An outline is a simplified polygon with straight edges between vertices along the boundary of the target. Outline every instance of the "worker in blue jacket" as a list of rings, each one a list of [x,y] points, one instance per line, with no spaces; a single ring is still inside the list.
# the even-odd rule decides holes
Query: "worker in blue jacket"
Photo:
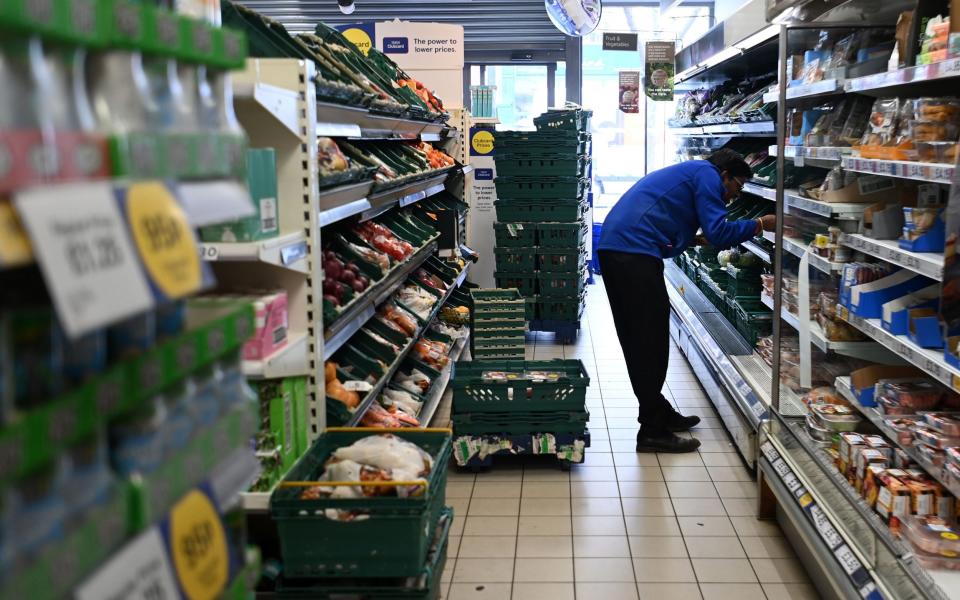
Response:
[[[697,241],[699,229],[710,244],[721,248],[734,247],[775,226],[775,214],[755,220],[728,221],[726,203],[739,195],[745,182],[753,176],[751,170],[739,153],[722,148],[707,159],[684,162],[650,173],[635,184],[621,197],[604,222],[597,248],[602,275],[633,390],[639,403],[636,452],[691,452],[701,446],[698,439],[678,437],[675,432],[687,431],[699,423],[699,417],[681,415],[662,394],[669,361],[669,302],[664,279],[664,259],[676,257]]]

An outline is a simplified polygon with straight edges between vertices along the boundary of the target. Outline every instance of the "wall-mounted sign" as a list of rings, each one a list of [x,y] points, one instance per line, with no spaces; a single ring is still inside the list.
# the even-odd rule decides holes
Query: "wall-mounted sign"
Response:
[[[630,33],[607,33],[603,33],[602,49],[606,51],[638,51],[638,35]]]
[[[337,29],[342,33],[344,37],[360,50],[365,56],[373,46],[374,48],[375,30],[375,25],[372,23],[359,23],[355,24],[337,26]]]
[[[622,112],[627,113],[639,113],[639,103],[640,71],[619,71],[619,107]]]
[[[676,45],[674,41],[648,41],[645,45],[645,91],[647,96],[654,101],[672,101],[674,97],[675,55]]]

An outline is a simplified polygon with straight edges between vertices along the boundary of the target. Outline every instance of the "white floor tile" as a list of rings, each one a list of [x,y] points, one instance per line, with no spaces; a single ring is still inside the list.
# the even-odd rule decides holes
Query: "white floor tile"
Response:
[[[699,600],[702,598],[698,585],[693,583],[638,583],[637,587],[639,594],[640,600],[666,600],[670,599],[695,600]]]
[[[517,538],[516,551],[517,558],[568,558],[573,557],[572,537],[568,536],[526,536],[522,535]]]
[[[527,583],[520,582],[514,583],[512,600],[574,600],[575,596],[575,589],[573,583]]]
[[[631,558],[631,550],[626,536],[574,536],[573,541],[573,548],[574,556],[578,558]]]
[[[577,600],[638,600],[637,589],[634,583],[620,582],[622,583],[586,583],[578,581],[575,585]],[[660,600],[665,600],[667,596],[662,596]]]
[[[517,558],[515,563],[514,582],[574,582],[573,559],[569,558]]]
[[[634,569],[630,558],[574,558],[576,581],[581,582],[634,582]]]

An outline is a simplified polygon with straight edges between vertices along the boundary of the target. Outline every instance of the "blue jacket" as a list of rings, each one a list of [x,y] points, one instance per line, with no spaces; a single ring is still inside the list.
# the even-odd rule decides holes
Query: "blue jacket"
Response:
[[[756,222],[751,220],[728,221],[724,196],[725,190],[719,170],[708,161],[694,160],[670,166],[651,173],[638,181],[622,196],[604,221],[597,249],[653,256],[659,258],[672,258],[682,253],[694,240],[698,229],[702,228],[705,236],[713,245],[722,248],[734,246],[752,238],[756,230]]]

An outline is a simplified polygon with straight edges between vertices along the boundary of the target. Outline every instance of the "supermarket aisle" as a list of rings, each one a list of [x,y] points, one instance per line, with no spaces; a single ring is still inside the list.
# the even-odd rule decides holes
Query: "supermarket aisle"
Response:
[[[500,461],[490,471],[477,474],[451,471],[446,497],[456,512],[443,588],[448,600],[480,598],[499,600],[695,600],[801,600],[818,596],[777,525],[754,519],[756,487],[680,351],[673,346],[667,387],[664,391],[685,414],[698,413],[703,421],[694,434],[704,442],[699,453],[683,455],[635,454],[636,408],[600,279],[589,289],[586,324],[576,345],[556,345],[550,333],[527,341],[527,359],[580,358],[593,377],[588,393],[592,442],[583,465],[574,466],[572,473],[561,472],[554,461]],[[446,423],[449,406],[442,406],[435,423]]]

